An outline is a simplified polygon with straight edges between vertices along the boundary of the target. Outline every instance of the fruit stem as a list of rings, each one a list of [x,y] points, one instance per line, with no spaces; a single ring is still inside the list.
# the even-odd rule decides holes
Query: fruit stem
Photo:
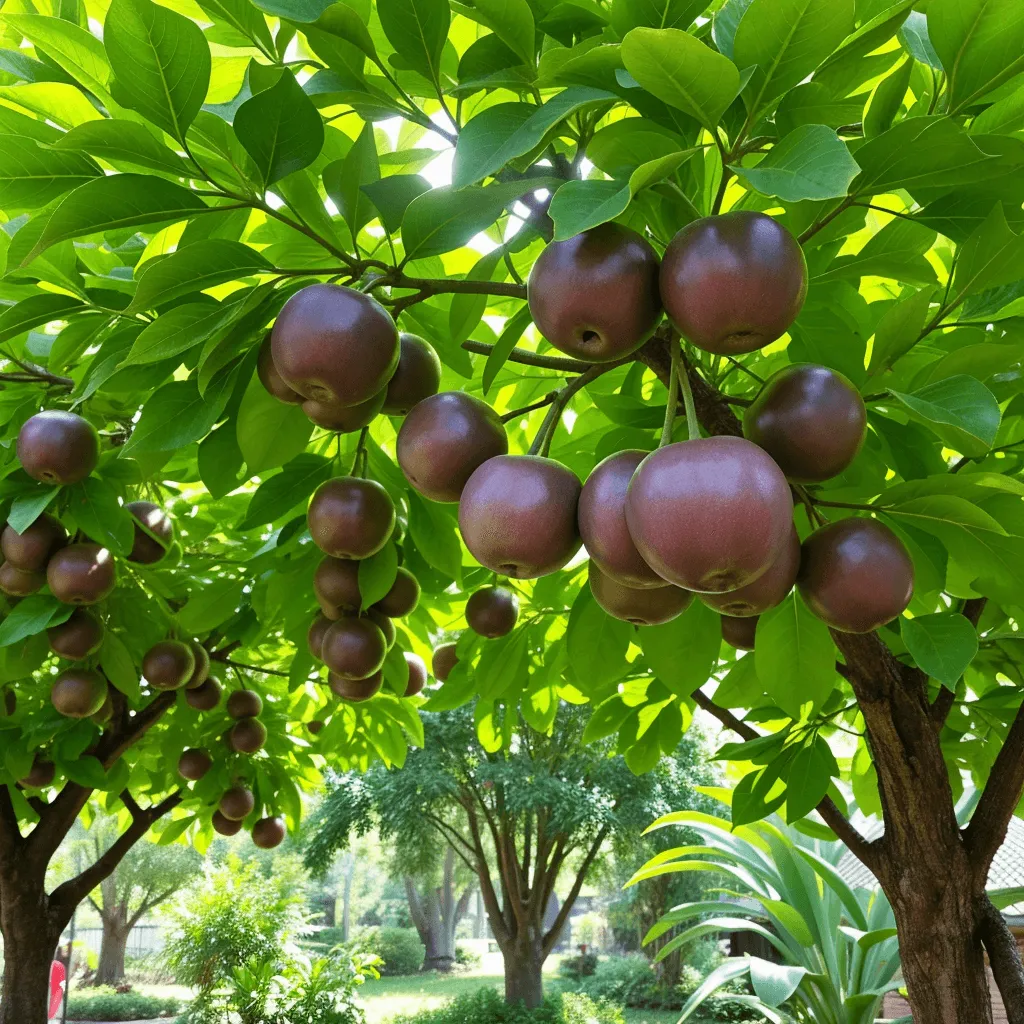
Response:
[[[674,342],[670,347],[674,376],[682,393],[687,421],[689,440],[695,440],[700,438],[700,428],[688,373],[688,367],[679,344]],[[669,424],[669,441],[671,438],[671,424]]]
[[[551,404],[539,429],[528,451],[528,455],[545,455],[549,449],[555,426],[561,414],[563,406],[559,403],[558,396]],[[567,390],[563,388],[559,393],[559,397]]]
[[[368,457],[365,446],[366,439],[370,428],[367,426],[361,429],[359,436],[352,467],[349,475],[353,477],[361,477],[365,474]]]
[[[668,396],[664,421],[659,443],[659,447],[664,447],[671,443],[673,427],[678,406],[679,386],[679,349],[677,344],[670,342],[671,369],[668,385]]]

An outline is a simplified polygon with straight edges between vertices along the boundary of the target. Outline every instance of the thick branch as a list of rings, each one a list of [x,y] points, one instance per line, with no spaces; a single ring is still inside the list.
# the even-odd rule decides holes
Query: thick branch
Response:
[[[993,975],[1007,1013],[1008,1024],[1024,1024],[1024,966],[1016,940],[1002,915],[985,894],[978,897],[976,909],[979,933],[988,955]]]
[[[1004,742],[993,764],[987,783],[969,824],[964,833],[964,841],[974,870],[976,883],[984,885],[994,856],[1004,841],[1009,822],[1024,790],[1024,703],[1017,713]]]
[[[551,928],[545,935],[542,942],[542,954],[545,958],[554,947],[579,894],[587,876],[610,830],[610,826],[606,825],[599,833],[587,854],[578,872],[572,887],[567,895]]]
[[[480,281],[467,279],[439,279],[410,277],[398,271],[384,275],[381,284],[404,289],[412,289],[424,294],[424,299],[439,294],[471,294],[488,295],[526,300],[527,294],[526,286],[513,282]]]

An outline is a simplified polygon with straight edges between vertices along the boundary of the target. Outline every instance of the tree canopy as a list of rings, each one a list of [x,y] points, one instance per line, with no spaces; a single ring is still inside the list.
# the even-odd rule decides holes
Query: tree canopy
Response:
[[[118,853],[162,817],[161,839],[208,842],[218,795],[237,782],[255,793],[248,825],[265,816],[299,817],[299,788],[315,784],[325,757],[342,770],[401,764],[422,736],[409,660],[462,629],[467,596],[494,578],[469,552],[454,506],[419,494],[396,463],[397,407],[364,404],[365,428],[341,433],[322,389],[297,396],[256,366],[267,331],[289,299],[314,282],[342,285],[347,302],[427,339],[441,360],[440,390],[481,398],[502,418],[510,453],[548,456],[583,480],[604,456],[702,434],[738,436],[765,379],[790,366],[809,363],[843,374],[867,405],[863,450],[839,475],[795,488],[800,539],[832,520],[884,524],[913,561],[914,593],[906,613],[868,634],[831,630],[795,592],[759,618],[752,657],[721,643],[718,613],[699,599],[670,623],[634,629],[594,600],[582,555],[542,578],[513,582],[522,609],[515,629],[497,640],[462,631],[455,667],[423,707],[432,712],[472,705],[478,738],[489,753],[511,748],[520,720],[542,735],[554,728],[560,702],[594,705],[583,743],[609,737],[637,773],[672,751],[700,705],[746,741],[725,752],[749,769],[733,799],[734,821],[753,821],[775,811],[838,835],[878,874],[893,903],[916,1012],[946,1022],[984,1012],[976,897],[1024,785],[1019,614],[1024,548],[1021,373],[1024,20],[1016,0],[582,0],[578,2],[405,0],[13,0],[0,13],[1,359],[0,501],[19,536],[46,510],[79,542],[100,545],[116,566],[117,586],[103,602],[104,644],[84,667],[111,685],[108,724],[61,716],[49,700],[57,668],[44,631],[69,619],[70,607],[12,565],[0,638],[0,668],[8,692],[0,818],[0,914],[12,949],[11,862],[48,859],[93,792],[132,822]],[[656,262],[679,230],[708,215],[768,213],[806,259],[806,298],[766,347],[710,353],[695,322],[681,351],[676,310],[637,347],[606,363],[554,353],[525,284],[545,247],[614,222],[638,232]],[[321,687],[305,634],[317,609],[313,577],[322,554],[307,532],[306,501],[321,484],[354,471],[382,485],[398,513],[394,533],[359,570],[360,599],[386,597],[404,568],[423,588],[417,608],[399,621],[377,696],[355,703]],[[264,752],[228,755],[219,743],[230,722],[221,709],[197,716],[182,694],[139,687],[144,655],[167,637],[201,644],[230,685],[239,677],[266,697]],[[29,475],[16,438],[38,410],[74,410],[99,432],[96,471],[62,487]],[[913,935],[965,983],[944,1007],[915,995]],[[176,539],[157,562],[130,560],[137,536],[161,542],[126,506],[143,499],[170,513]],[[886,839],[869,844],[849,826],[836,780],[850,781],[860,806],[886,817]],[[213,770],[191,787],[175,776],[178,754],[197,745],[215,750]],[[983,790],[972,822],[961,831],[953,809],[964,772]],[[109,858],[54,902],[56,918],[94,886]],[[24,788],[38,760],[55,764],[56,783]],[[936,887],[947,872],[964,885]]]

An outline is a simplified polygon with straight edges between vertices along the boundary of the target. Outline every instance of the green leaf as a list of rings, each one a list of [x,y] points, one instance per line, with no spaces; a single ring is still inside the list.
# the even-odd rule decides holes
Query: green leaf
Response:
[[[37,519],[40,514],[47,508],[59,491],[59,487],[48,488],[38,487],[14,499],[8,518],[8,523],[16,532],[20,534]]]
[[[372,123],[367,123],[343,159],[327,167],[324,172],[325,185],[354,237],[375,215],[372,198],[363,192],[362,187],[380,180],[380,170]],[[399,217],[396,227],[402,222]]]
[[[282,468],[281,472],[270,477],[262,482],[253,495],[238,529],[244,531],[273,522],[287,514],[298,505],[305,502],[317,487],[332,476],[332,461],[322,456],[310,453],[303,453],[298,455]]]
[[[809,971],[803,966],[786,966],[756,957],[750,957],[750,972],[751,984],[758,998],[771,1007],[779,1007],[793,995]]]
[[[306,167],[316,159],[323,147],[325,139],[323,122],[318,111],[290,71],[285,70],[274,85],[245,101],[236,112],[233,124],[236,135],[254,162],[265,185],[270,185],[287,175]]]
[[[114,92],[119,103],[138,112],[179,141],[184,141],[186,131],[202,107],[210,84],[211,64],[210,50],[200,27],[184,15],[146,0],[112,0],[104,24],[104,43],[109,61],[115,75]]]
[[[0,313],[0,344],[34,328],[58,320],[66,319],[68,315],[83,308],[81,300],[65,295],[48,292],[40,292],[28,296],[13,305],[9,306]]]
[[[96,476],[91,476],[69,489],[69,509],[79,527],[90,539],[107,547],[120,557],[126,557],[132,549],[134,537],[134,523],[130,514],[119,502],[117,492],[108,482]]]
[[[824,125],[808,124],[797,128],[772,147],[762,161],[753,167],[729,166],[754,189],[765,195],[778,197],[787,202],[836,198],[846,195],[850,184],[861,170],[845,144],[832,129]]]
[[[178,621],[183,629],[194,632],[207,632],[216,628],[233,615],[242,596],[244,581],[222,577],[207,585],[196,585],[186,605],[178,614]]]
[[[827,794],[832,778],[840,775],[836,760],[826,741],[819,735],[815,735],[813,742],[803,745],[793,757],[784,773],[787,781],[786,804],[786,819],[791,823],[799,820],[811,812]]]
[[[103,175],[102,169],[91,159],[82,154],[54,150],[32,139],[15,136],[4,136],[4,158],[0,165],[0,204],[6,210],[34,210],[47,205],[65,193]]]
[[[376,60],[377,54],[375,44],[363,17],[348,4],[339,2],[331,4],[316,21],[315,29],[338,37],[356,47],[372,60]]]
[[[246,389],[238,413],[236,433],[238,443],[250,475],[286,464],[303,452],[314,427],[299,406],[282,403],[270,395],[254,375]]]
[[[117,634],[107,628],[99,655],[101,668],[112,685],[131,700],[138,701],[140,697],[140,674],[127,647]]]
[[[663,101],[692,115],[712,132],[740,89],[740,74],[734,63],[692,36],[677,29],[635,28],[625,36],[621,52],[626,69],[644,89]]]
[[[455,518],[445,506],[422,498],[410,491],[408,495],[410,511],[409,519],[410,533],[418,551],[428,563],[448,577],[457,581],[461,578],[462,553]]]
[[[739,68],[758,67],[747,88],[750,97],[749,106],[753,114],[761,112],[778,97],[801,82],[823,62],[854,28],[855,0],[753,0],[743,15],[736,32],[733,47],[733,59]]]
[[[407,208],[402,224],[402,236],[408,259],[417,259],[449,252],[464,245],[468,240],[494,223],[505,208],[526,193],[552,187],[559,179],[538,178],[490,185],[486,188],[474,186],[456,190],[446,186],[433,189],[414,199]]]
[[[1024,233],[1017,235],[1008,227],[1002,204],[997,202],[983,223],[973,232],[960,249],[954,276],[954,292],[958,301],[965,296],[1014,282],[1024,277]]]
[[[535,39],[536,33],[533,12],[527,0],[474,0],[473,13],[480,21],[486,25],[521,58],[524,64],[531,66],[535,63]]]
[[[262,11],[273,16],[281,17],[303,23],[315,22],[332,4],[334,0],[252,0],[253,4]]]
[[[899,122],[887,131],[869,140],[857,150],[855,158],[862,171],[850,191],[856,194],[877,194],[901,188],[911,191],[938,186],[949,188],[982,180],[988,172],[987,167],[996,160],[982,151],[971,137],[955,122],[944,116],[911,117]]]
[[[938,71],[943,71],[943,66],[933,47],[929,36],[927,16],[923,13],[914,11],[910,13],[898,33],[898,38],[906,50],[918,61]]]
[[[107,775],[101,763],[94,755],[84,755],[72,761],[63,762],[62,768],[70,780],[87,789],[102,790],[107,786]]]
[[[1024,7],[1015,0],[932,0],[928,8],[928,30],[931,41],[947,73],[950,112],[955,115],[1024,70]]]
[[[181,381],[173,381],[160,387],[147,401],[130,437],[120,451],[122,457],[133,453],[173,451],[204,437],[218,420],[227,396],[221,402],[210,404],[199,392],[195,378]]]
[[[634,28],[645,27],[659,29],[672,28],[684,30],[690,26],[696,16],[702,13],[708,5],[707,0],[613,0],[611,14],[612,25],[621,38]]]
[[[569,660],[576,677],[585,688],[592,689],[621,678],[627,667],[625,658],[633,630],[629,623],[612,618],[595,601],[588,587],[584,587],[574,602],[569,616],[566,637]]]
[[[906,58],[897,69],[876,86],[864,114],[863,121],[865,137],[869,138],[877,136],[890,128],[904,101],[914,67],[914,62]]]
[[[921,670],[950,689],[954,689],[964,671],[974,658],[979,648],[979,641],[976,629],[963,615],[951,612],[926,615],[901,620],[901,633],[908,650]]]
[[[439,83],[441,76],[441,57],[448,34],[451,17],[448,0],[378,0],[377,12],[385,34],[397,53],[430,81]]]
[[[869,373],[873,375],[888,369],[917,343],[921,336],[934,290],[930,288],[902,295],[899,300],[885,312],[876,326],[874,340],[869,363]]]
[[[114,229],[131,228],[186,219],[197,212],[211,209],[201,199],[188,189],[166,180],[149,175],[119,174],[97,178],[80,186],[66,196],[50,217],[39,240],[24,261],[26,265],[54,243]]]
[[[84,87],[105,101],[111,73],[102,42],[86,29],[63,18],[28,14],[5,14],[2,20],[34,44],[37,51],[42,51]]]
[[[244,461],[236,436],[236,424],[234,419],[229,419],[200,442],[197,455],[199,476],[204,485],[214,499],[223,498],[239,485],[241,472]]]
[[[825,273],[815,276],[818,282],[838,277],[859,278],[866,275],[888,277],[902,281],[913,281],[925,284],[935,284],[935,270],[923,255],[934,245],[936,234],[934,230],[918,222],[901,218],[894,218],[868,240],[858,254],[837,257]]]
[[[1024,128],[1024,86],[988,107],[972,120],[969,130],[970,134],[1007,134]]]
[[[675,694],[687,697],[710,678],[717,663],[721,645],[719,615],[698,600],[694,600],[682,615],[663,625],[642,627],[638,632],[637,637],[646,659],[657,678]]]
[[[41,632],[50,626],[65,621],[70,615],[73,609],[58,602],[56,598],[46,595],[38,594],[21,599],[0,624],[0,647],[9,646]]]
[[[430,190],[431,184],[419,174],[394,174],[358,187],[368,197],[378,213],[385,229],[393,235],[399,230],[407,208],[414,199]]]
[[[532,315],[528,306],[524,306],[507,321],[499,337],[487,359],[482,377],[482,390],[485,395],[489,392],[491,385],[532,320]]]
[[[460,133],[454,157],[452,182],[454,188],[459,189],[493,175],[517,157],[530,152],[540,144],[554,126],[582,108],[597,103],[613,101],[618,97],[601,89],[574,86],[557,94],[540,107],[524,103],[502,103],[485,109],[467,122]]]
[[[950,447],[964,455],[977,457],[985,454],[994,443],[1001,419],[999,404],[990,390],[973,376],[957,375],[927,385],[911,394],[905,394],[890,390],[913,417],[927,426]]]
[[[125,163],[184,177],[192,173],[185,162],[163,143],[148,126],[130,120],[109,118],[83,123],[64,134],[52,144],[55,150],[81,150],[116,164]]]
[[[259,252],[244,243],[223,239],[208,239],[195,242],[158,259],[151,260],[144,266],[130,310],[134,311],[152,309],[188,295],[253,274],[270,272],[274,268]],[[133,349],[139,345],[142,334]]]
[[[757,675],[769,696],[791,717],[798,718],[803,705],[810,702],[816,708],[821,707],[836,685],[837,678],[835,670],[836,652],[827,626],[811,613],[795,591],[780,605],[762,615],[758,622],[754,656]]]
[[[240,311],[238,304],[224,305],[207,302],[196,302],[173,307],[148,324],[136,338],[121,366],[155,363],[183,353],[203,343],[228,324]]]
[[[389,542],[376,554],[361,560],[358,567],[358,584],[361,597],[362,611],[368,608],[386,595],[397,578],[398,562],[397,549],[394,544]]]

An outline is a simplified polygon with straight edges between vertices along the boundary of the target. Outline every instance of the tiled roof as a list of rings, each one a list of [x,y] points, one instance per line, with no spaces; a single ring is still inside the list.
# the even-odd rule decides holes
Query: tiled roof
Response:
[[[1010,822],[1005,842],[995,856],[990,872],[988,882],[989,890],[1024,887],[1024,820],[1014,817]],[[839,872],[851,887],[873,889],[878,885],[873,873],[848,851],[838,865]],[[879,838],[885,833],[883,823],[877,818],[861,818],[856,824],[862,835],[871,840]],[[1005,907],[1003,916],[1024,918],[1024,902]]]

